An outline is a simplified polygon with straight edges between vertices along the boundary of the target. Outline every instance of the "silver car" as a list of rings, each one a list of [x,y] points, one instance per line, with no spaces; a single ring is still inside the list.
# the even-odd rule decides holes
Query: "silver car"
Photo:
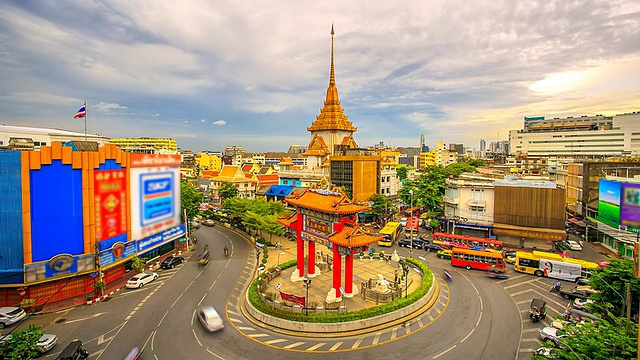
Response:
[[[26,312],[22,309],[18,307],[0,307],[0,330],[7,326],[15,323],[23,319],[27,316]]]
[[[549,326],[542,329],[541,328],[539,335],[541,340],[544,341],[552,341],[556,347],[560,346],[560,340],[566,336],[564,332],[564,331],[558,329],[554,327]]]
[[[217,312],[213,306],[203,306],[197,309],[196,315],[199,321],[202,325],[207,331],[212,332],[223,329],[224,325],[222,319]]]
[[[48,351],[56,345],[58,341],[57,335],[53,334],[44,334],[37,340],[36,346],[40,353],[44,353]],[[0,346],[7,342],[9,342],[12,336],[7,334],[5,337],[0,336]]]

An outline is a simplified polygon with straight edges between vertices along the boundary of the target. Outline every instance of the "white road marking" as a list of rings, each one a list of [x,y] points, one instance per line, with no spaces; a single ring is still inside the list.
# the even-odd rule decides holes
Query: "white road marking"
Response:
[[[183,295],[185,293],[181,293],[178,297],[173,303],[170,307],[173,308],[174,306]]]
[[[505,290],[508,289],[525,284],[531,283],[536,281],[539,279],[533,279],[531,280],[527,280],[529,281],[522,282],[515,284],[509,285],[504,287]]]
[[[286,349],[290,349],[296,347],[297,347],[306,343],[307,342],[295,342],[297,343],[290,344],[284,347]]]
[[[443,352],[442,352],[439,354],[433,357],[433,359],[436,359],[441,356],[445,354],[456,347],[456,345],[453,345],[453,346]]]
[[[475,330],[475,328],[471,330],[470,333],[461,340],[460,341],[459,343],[461,343],[465,341],[468,337],[470,337]]]
[[[95,318],[104,314],[107,314],[105,313],[96,313],[96,314],[86,317],[73,320],[66,321],[65,323],[72,323],[87,320]]]
[[[327,343],[319,343],[317,344],[316,344],[308,348],[307,351],[312,351],[326,344]]]
[[[159,322],[157,326],[158,327],[160,327],[161,324],[164,319],[168,313],[168,312],[167,310]]]
[[[379,341],[380,337],[382,333],[383,332],[377,332],[374,337],[372,344],[377,344]]]
[[[220,356],[214,353],[208,348],[205,350],[219,359],[223,360],[225,359]]]
[[[338,342],[333,345],[330,350],[331,351],[338,349],[343,343],[342,341],[340,342]]]
[[[202,346],[202,344],[199,340],[196,334],[194,329],[192,329],[192,334],[193,332],[194,337],[200,346]]]
[[[287,341],[286,339],[275,339],[273,340],[265,341],[266,344],[274,344]]]
[[[258,333],[260,334],[250,334],[247,336],[254,338],[265,337],[269,337],[270,335],[262,333]]]

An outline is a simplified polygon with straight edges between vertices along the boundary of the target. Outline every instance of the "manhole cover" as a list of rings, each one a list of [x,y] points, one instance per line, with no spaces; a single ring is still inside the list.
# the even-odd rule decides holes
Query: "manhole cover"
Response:
[[[107,302],[111,300],[113,298],[109,297],[106,297],[108,298],[103,299],[102,302]]]
[[[55,323],[59,323],[57,324],[65,322],[67,320],[64,318],[62,318],[57,320],[56,319]]]

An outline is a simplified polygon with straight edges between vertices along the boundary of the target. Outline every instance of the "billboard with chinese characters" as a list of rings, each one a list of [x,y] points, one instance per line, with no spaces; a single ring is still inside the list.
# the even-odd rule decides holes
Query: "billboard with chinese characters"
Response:
[[[131,204],[131,232],[133,240],[140,240],[177,226],[180,224],[180,169],[181,159],[180,155],[142,154],[131,154],[130,174]]]
[[[601,179],[599,183],[599,199],[597,220],[616,228],[620,225],[620,210],[621,184],[618,182],[609,180]]]
[[[622,183],[622,191],[620,215],[620,224],[626,226],[629,228],[640,229],[640,183]]]
[[[111,238],[118,235],[124,234],[127,230],[127,209],[128,203],[126,197],[126,172],[123,168],[118,170],[98,170],[94,171],[94,194],[96,230],[96,240],[100,241]]]

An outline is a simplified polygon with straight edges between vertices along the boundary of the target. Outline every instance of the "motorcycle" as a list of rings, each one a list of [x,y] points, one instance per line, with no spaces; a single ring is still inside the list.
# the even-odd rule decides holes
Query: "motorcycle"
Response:
[[[225,245],[224,250],[224,254],[226,258],[228,255],[228,249]]]
[[[444,271],[444,275],[446,280],[451,281],[452,281],[452,277],[450,273],[448,273],[445,269]]]
[[[561,289],[561,284],[562,283],[558,282],[554,284],[549,291],[553,293],[554,292],[559,292]]]
[[[530,308],[530,318],[534,323],[537,322],[546,317],[546,302],[541,299],[535,298],[531,301]]]

